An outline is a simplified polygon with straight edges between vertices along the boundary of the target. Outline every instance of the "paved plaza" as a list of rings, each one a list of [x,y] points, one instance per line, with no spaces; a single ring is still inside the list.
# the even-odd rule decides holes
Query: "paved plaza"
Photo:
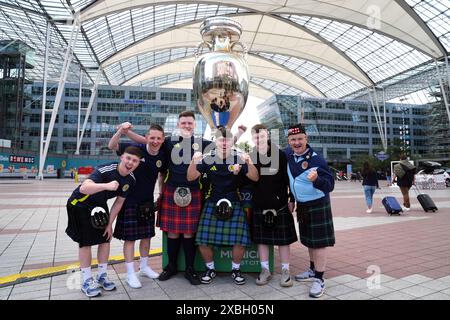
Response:
[[[336,246],[329,249],[328,269],[325,274],[327,290],[320,300],[368,300],[372,299],[391,300],[436,299],[450,300],[450,190],[427,190],[440,210],[435,213],[425,213],[412,192],[412,211],[400,216],[388,216],[381,204],[381,198],[388,194],[401,198],[399,188],[389,187],[382,181],[382,190],[376,190],[374,210],[370,215],[366,213],[362,184],[355,182],[337,182],[335,190],[331,195],[336,235]],[[87,299],[79,289],[79,273],[76,267],[78,251],[77,246],[64,232],[67,225],[66,201],[76,185],[73,181],[48,179],[44,181],[26,180],[0,180],[0,300],[67,300],[80,300]],[[209,285],[190,286],[181,273],[166,282],[142,278],[142,289],[131,289],[125,283],[126,272],[122,254],[122,243],[115,238],[111,244],[111,257],[115,261],[110,267],[109,277],[116,282],[118,289],[93,299],[130,300],[140,299],[151,300],[223,300],[299,300],[312,299],[308,297],[309,282],[295,282],[293,287],[283,288],[279,286],[280,265],[277,250],[275,250],[275,276],[267,286],[255,286],[256,273],[247,273],[247,285],[235,286],[228,273],[221,274]],[[291,273],[295,274],[305,269],[309,264],[307,249],[299,243],[291,245]],[[160,230],[152,241],[151,267],[157,271],[162,271],[161,247],[163,243]]]

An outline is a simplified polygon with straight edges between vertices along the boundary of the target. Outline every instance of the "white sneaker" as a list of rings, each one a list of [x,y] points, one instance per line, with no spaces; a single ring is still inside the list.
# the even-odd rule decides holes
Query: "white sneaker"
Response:
[[[140,275],[143,276],[147,277],[151,279],[157,279],[159,277],[159,273],[156,272],[149,267],[144,267],[146,268],[140,269]]]
[[[315,278],[313,283],[311,287],[309,292],[309,296],[314,298],[318,298],[322,296],[324,292],[325,288],[325,284],[323,280],[316,278]]]
[[[372,208],[368,209],[367,208],[366,213],[370,214],[371,212],[372,214]]]
[[[288,269],[282,269],[281,277],[280,282],[280,286],[285,287],[289,287],[293,286],[293,282],[292,278]]]
[[[301,281],[308,280],[314,278],[315,274],[315,271],[310,268],[304,272],[299,274],[295,276],[295,280],[297,281]]]
[[[411,210],[411,209],[404,206],[402,206],[402,209],[405,213]]]
[[[272,276],[269,270],[265,268],[261,268],[261,271],[259,275],[256,280],[256,284],[259,285],[265,285],[269,282],[272,277]]]
[[[131,273],[130,275],[129,273],[126,279],[126,282],[130,287],[135,289],[140,288],[143,286],[137,277],[135,273]]]
[[[91,277],[85,281],[84,282],[81,288],[81,291],[88,297],[95,297],[101,295],[101,293],[98,282]]]
[[[97,276],[96,280],[100,287],[107,291],[112,291],[116,289],[116,287],[115,283],[110,280],[109,279],[106,273],[104,273],[102,274]]]

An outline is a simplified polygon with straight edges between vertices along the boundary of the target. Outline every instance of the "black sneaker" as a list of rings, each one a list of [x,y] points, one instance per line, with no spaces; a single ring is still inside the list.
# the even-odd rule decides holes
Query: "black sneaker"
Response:
[[[246,283],[246,280],[241,273],[242,272],[238,269],[233,269],[232,272],[231,276],[236,284],[238,285],[242,285]]]
[[[185,277],[191,284],[192,285],[197,285],[201,284],[200,278],[199,277],[197,273],[190,267],[188,267],[185,272]]]
[[[160,274],[158,278],[159,281],[165,281],[169,279],[173,276],[177,274],[177,271],[175,267],[169,264],[169,265],[166,266]]]
[[[208,284],[212,282],[212,281],[216,276],[216,271],[213,269],[207,269],[203,274],[201,278],[200,279],[201,283],[206,284]]]

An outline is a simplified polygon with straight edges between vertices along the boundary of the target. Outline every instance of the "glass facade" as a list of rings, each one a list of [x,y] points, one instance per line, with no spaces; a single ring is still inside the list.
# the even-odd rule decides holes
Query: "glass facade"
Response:
[[[329,160],[338,159],[348,159],[360,154],[372,154],[381,148],[381,140],[372,107],[365,101],[334,100],[287,95],[277,95],[258,106],[258,112],[262,123],[268,124],[270,128],[280,129],[279,142],[283,147],[287,145],[286,135],[288,126],[301,122],[305,124],[312,146],[322,152]],[[175,133],[179,113],[189,109],[196,113],[196,135],[202,135],[207,127],[203,118],[195,108],[191,90],[138,87],[129,87],[101,86],[98,91],[103,95],[96,98],[88,121],[83,143],[82,153],[94,155],[108,154],[107,143],[116,130],[117,125],[127,121],[132,123],[139,134],[144,134],[151,123],[163,126],[167,135]],[[410,140],[412,152],[416,154],[423,154],[427,152],[426,135],[428,131],[428,114],[431,108],[426,105],[409,106],[386,103],[388,143],[393,143],[402,137],[401,126],[410,125]],[[78,99],[69,95],[62,98],[61,104],[52,139],[56,144],[54,152],[75,152],[78,115]],[[40,95],[32,95],[32,101],[25,102],[27,106],[34,106],[24,117],[24,127],[30,128],[22,133],[23,146],[38,146],[40,133]],[[27,90],[37,93],[42,92],[42,83],[35,83]],[[68,88],[77,88],[78,84],[67,84],[65,92],[72,92]],[[90,97],[82,97],[82,107],[87,106]],[[55,96],[49,96],[47,103],[51,103]],[[85,115],[81,115],[81,125]],[[48,123],[50,115],[46,115]]]
[[[448,117],[441,89],[434,88],[432,92],[434,97],[436,97],[437,101],[430,103],[431,108],[430,109],[423,119],[418,119],[412,123],[416,123],[420,120],[425,125],[425,129],[423,129],[427,134],[434,138],[425,141],[429,147],[429,156],[435,159],[446,159],[450,158],[450,129]],[[447,86],[445,92],[447,95],[447,101],[450,101],[450,95],[449,91],[450,87]]]
[[[356,17],[369,14],[364,6],[359,6],[357,1],[350,1],[341,12],[324,12],[307,15],[309,7],[319,5],[312,2],[303,4],[305,14],[288,5],[274,10],[267,1],[253,8],[253,1],[231,2],[210,1],[206,2],[169,2],[131,1],[128,7],[105,6],[103,15],[95,15],[82,21],[82,33],[78,36],[73,62],[69,68],[68,82],[77,82],[82,77],[83,83],[94,82],[99,65],[104,66],[100,78],[100,84],[121,85],[140,74],[166,63],[193,55],[195,50],[192,43],[184,43],[182,39],[173,39],[173,47],[152,51],[151,47],[116,60],[117,54],[163,33],[195,24],[208,17],[217,16],[237,16],[263,13],[267,16],[285,22],[298,30],[300,34],[304,32],[327,45],[327,51],[334,51],[355,66],[369,82],[361,83],[362,79],[344,68],[337,68],[322,59],[328,53],[320,50],[316,53],[313,46],[310,55],[291,53],[281,54],[269,45],[251,49],[250,53],[267,59],[296,73],[304,78],[329,98],[344,98],[365,88],[368,83],[385,84],[400,81],[425,64],[441,58],[430,52],[450,50],[450,1],[424,0],[404,0],[399,11],[387,12],[392,6],[380,6],[381,22],[389,25],[376,27],[369,25],[370,16],[366,24],[360,22]],[[73,13],[90,11],[100,4],[93,0],[42,0],[38,1],[20,0],[2,0],[0,4],[0,40],[20,40],[35,49],[35,66],[26,76],[33,81],[41,81],[43,73],[45,42],[48,18],[71,17]],[[64,53],[70,38],[72,26],[60,22],[51,24],[51,49],[49,53],[48,76],[53,81],[58,81],[63,64]],[[419,31],[416,41],[401,38],[403,15],[418,21],[418,26],[411,26],[415,32],[421,24],[430,38],[437,46],[426,50],[420,47]],[[266,88],[272,88],[276,94],[301,95],[292,88],[282,86],[265,79],[253,79]],[[67,94],[73,98],[76,94],[77,88],[71,88]],[[265,33],[263,26],[255,35],[255,39]],[[387,18],[398,15],[399,24]],[[173,74],[172,78],[180,76]]]
[[[372,154],[381,149],[381,140],[376,120],[371,107],[367,101],[332,100],[282,95],[278,95],[274,98],[267,101],[257,108],[263,110],[269,106],[278,105],[284,134],[280,138],[280,142],[283,147],[287,145],[286,135],[288,127],[293,124],[304,123],[311,145],[322,153],[329,161],[350,159],[362,154]],[[427,105],[421,105],[407,106],[407,110],[416,110],[412,112],[398,112],[399,104],[387,103],[386,108],[388,144],[393,144],[402,137],[401,126],[408,124],[412,130],[410,135],[411,151],[416,154],[425,154],[429,148],[425,145],[427,125],[427,114],[431,107]],[[259,112],[261,121],[272,128],[271,122],[266,113]]]
[[[109,140],[116,131],[117,125],[124,122],[131,122],[136,132],[140,134],[145,134],[151,124],[160,124],[165,130],[166,135],[170,135],[175,132],[179,113],[190,109],[196,113],[196,135],[202,135],[206,128],[206,123],[194,108],[191,102],[191,90],[136,87],[100,86],[89,117],[83,139],[80,154],[91,155],[100,155],[113,154],[107,147]],[[77,126],[78,120],[78,106],[79,84],[67,84],[62,99],[52,136],[51,152],[64,153],[74,153],[76,149]],[[24,148],[39,150],[41,115],[42,83],[35,83],[26,89],[31,93],[31,100],[25,101],[25,108],[29,110],[23,118],[23,124],[28,129],[22,131],[21,141]],[[47,105],[53,105],[56,93],[56,86],[50,83],[47,90],[55,94],[47,95]],[[91,90],[83,89],[82,108],[86,108],[89,102]],[[46,122],[48,126],[51,114],[46,114]],[[80,118],[81,127],[85,117],[83,112]]]

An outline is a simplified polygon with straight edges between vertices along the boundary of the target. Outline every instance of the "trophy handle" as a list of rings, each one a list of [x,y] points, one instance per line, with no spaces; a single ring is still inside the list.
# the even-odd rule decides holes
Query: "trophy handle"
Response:
[[[248,47],[243,43],[240,41],[236,41],[231,44],[230,49],[233,50],[233,47],[234,49],[235,45],[239,45],[242,49],[242,53],[243,58],[247,60],[248,51]]]
[[[195,58],[198,58],[199,54],[199,52],[202,50],[200,49],[205,47],[210,50],[212,49],[212,45],[209,43],[205,41],[203,41],[198,44],[194,53]]]

